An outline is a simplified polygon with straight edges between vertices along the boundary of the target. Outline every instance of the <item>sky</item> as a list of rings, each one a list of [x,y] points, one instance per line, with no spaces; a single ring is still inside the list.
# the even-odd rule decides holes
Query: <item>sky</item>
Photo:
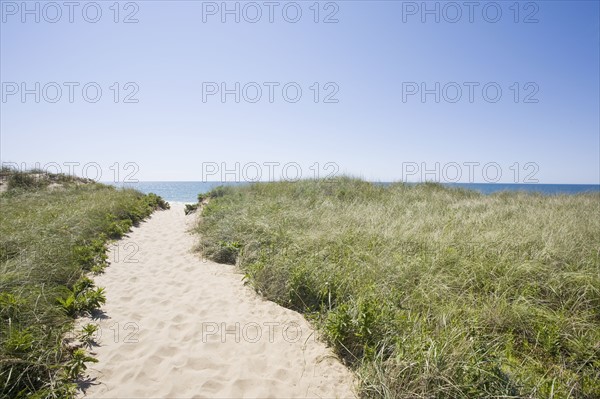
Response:
[[[168,1],[26,2],[1,0],[0,49],[0,161],[23,168],[38,167],[108,181],[250,181],[324,177],[347,174],[375,181],[411,181],[600,184],[600,9],[598,1],[440,1],[270,1],[242,2]]]

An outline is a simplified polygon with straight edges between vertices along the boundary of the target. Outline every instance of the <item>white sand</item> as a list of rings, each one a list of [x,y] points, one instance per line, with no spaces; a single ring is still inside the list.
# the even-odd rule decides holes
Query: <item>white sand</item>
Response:
[[[95,278],[96,284],[106,288],[107,303],[103,308],[106,318],[95,320],[101,327],[98,344],[90,350],[99,361],[88,368],[92,382],[86,389],[84,397],[111,398],[270,397],[354,397],[352,375],[315,336],[306,320],[299,314],[262,299],[250,288],[243,285],[242,276],[235,267],[202,260],[191,250],[197,239],[188,232],[196,216],[184,216],[183,204],[172,203],[172,210],[156,212],[150,219],[119,242],[118,250],[112,249],[109,258],[111,264],[104,274]]]

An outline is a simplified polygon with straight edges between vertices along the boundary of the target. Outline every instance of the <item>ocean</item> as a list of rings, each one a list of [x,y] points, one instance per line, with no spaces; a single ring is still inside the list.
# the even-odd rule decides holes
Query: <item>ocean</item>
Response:
[[[170,181],[156,182],[145,181],[136,183],[114,183],[108,182],[104,183],[120,187],[123,186],[133,188],[145,193],[154,193],[159,195],[168,201],[196,203],[198,194],[207,192],[220,185],[240,185],[248,183],[194,182],[174,182]],[[574,194],[586,192],[600,192],[600,185],[586,184],[515,184],[490,183],[442,183],[450,187],[457,187],[474,190],[486,194],[490,194],[503,191],[518,191],[537,192],[548,195],[557,194]],[[387,185],[391,183],[375,183]]]

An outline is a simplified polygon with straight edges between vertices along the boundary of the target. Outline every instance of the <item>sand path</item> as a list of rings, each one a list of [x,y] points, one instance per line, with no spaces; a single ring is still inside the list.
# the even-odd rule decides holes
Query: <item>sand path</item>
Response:
[[[350,373],[315,336],[309,325],[301,315],[260,298],[251,288],[243,285],[241,274],[233,267],[202,260],[190,251],[197,239],[188,232],[194,221],[194,216],[184,216],[183,204],[173,203],[170,211],[159,211],[110,250],[111,264],[104,274],[95,278],[96,284],[106,288],[105,318],[94,320],[100,327],[99,345],[90,350],[99,361],[88,369],[91,382],[85,389],[84,397],[101,398],[280,397],[353,397],[353,380]],[[80,319],[79,324],[90,321]]]

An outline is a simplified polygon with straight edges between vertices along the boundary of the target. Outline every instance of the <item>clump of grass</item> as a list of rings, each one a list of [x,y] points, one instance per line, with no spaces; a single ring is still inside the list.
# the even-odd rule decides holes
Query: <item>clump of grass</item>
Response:
[[[170,209],[170,204],[161,197],[153,193],[149,193],[144,197],[146,206],[150,207],[154,210],[163,210]]]
[[[199,204],[186,204],[185,207],[184,211],[185,215],[188,215],[197,211]]]
[[[4,166],[0,170],[0,183],[6,181],[8,190],[14,191],[31,190],[36,190],[49,187],[51,185],[62,188],[70,186],[86,184],[93,184],[92,180],[71,175],[48,173],[38,169],[34,169],[26,171],[22,171]]]
[[[108,240],[121,237],[131,226],[139,223],[157,209],[167,208],[169,204],[156,195],[145,195],[133,190],[120,190],[92,182],[60,178],[64,183],[61,190],[48,190],[45,185],[30,187],[27,177],[14,180],[21,182],[0,195],[0,397],[34,397],[39,398],[72,397],[75,391],[72,383],[85,369],[85,363],[92,361],[82,348],[80,352],[66,344],[64,337],[71,330],[75,316],[95,311],[105,302],[104,289],[95,287],[93,281],[84,275],[88,272],[100,273],[107,264],[105,251]],[[57,177],[40,175],[38,180],[56,182]],[[15,172],[3,169],[2,177],[10,180]],[[23,175],[39,174],[28,172]]]
[[[45,184],[31,174],[22,172],[17,172],[9,176],[8,181],[8,190],[23,189],[33,189],[41,187]]]
[[[349,178],[331,180],[266,183],[219,189],[204,208],[197,228],[203,255],[218,261],[237,264],[245,273],[249,282],[263,295],[283,305],[306,313],[344,360],[355,369],[361,380],[361,394],[366,397],[420,398],[523,397],[600,397],[600,195],[596,193],[573,195],[546,195],[522,193],[501,193],[488,196],[465,190],[446,188],[438,184],[380,186]]]
[[[74,350],[72,354],[70,359],[65,366],[65,370],[67,377],[71,380],[75,380],[80,377],[87,368],[86,363],[96,363],[99,361],[93,357],[88,355],[83,349],[79,348]]]
[[[99,328],[98,325],[89,323],[83,326],[77,338],[81,343],[89,348],[93,346],[96,342],[96,334]]]
[[[103,288],[96,288],[92,280],[84,276],[79,279],[73,286],[72,290],[69,290],[67,296],[57,298],[57,301],[67,315],[74,317],[84,314],[91,314],[99,309],[106,301]]]

